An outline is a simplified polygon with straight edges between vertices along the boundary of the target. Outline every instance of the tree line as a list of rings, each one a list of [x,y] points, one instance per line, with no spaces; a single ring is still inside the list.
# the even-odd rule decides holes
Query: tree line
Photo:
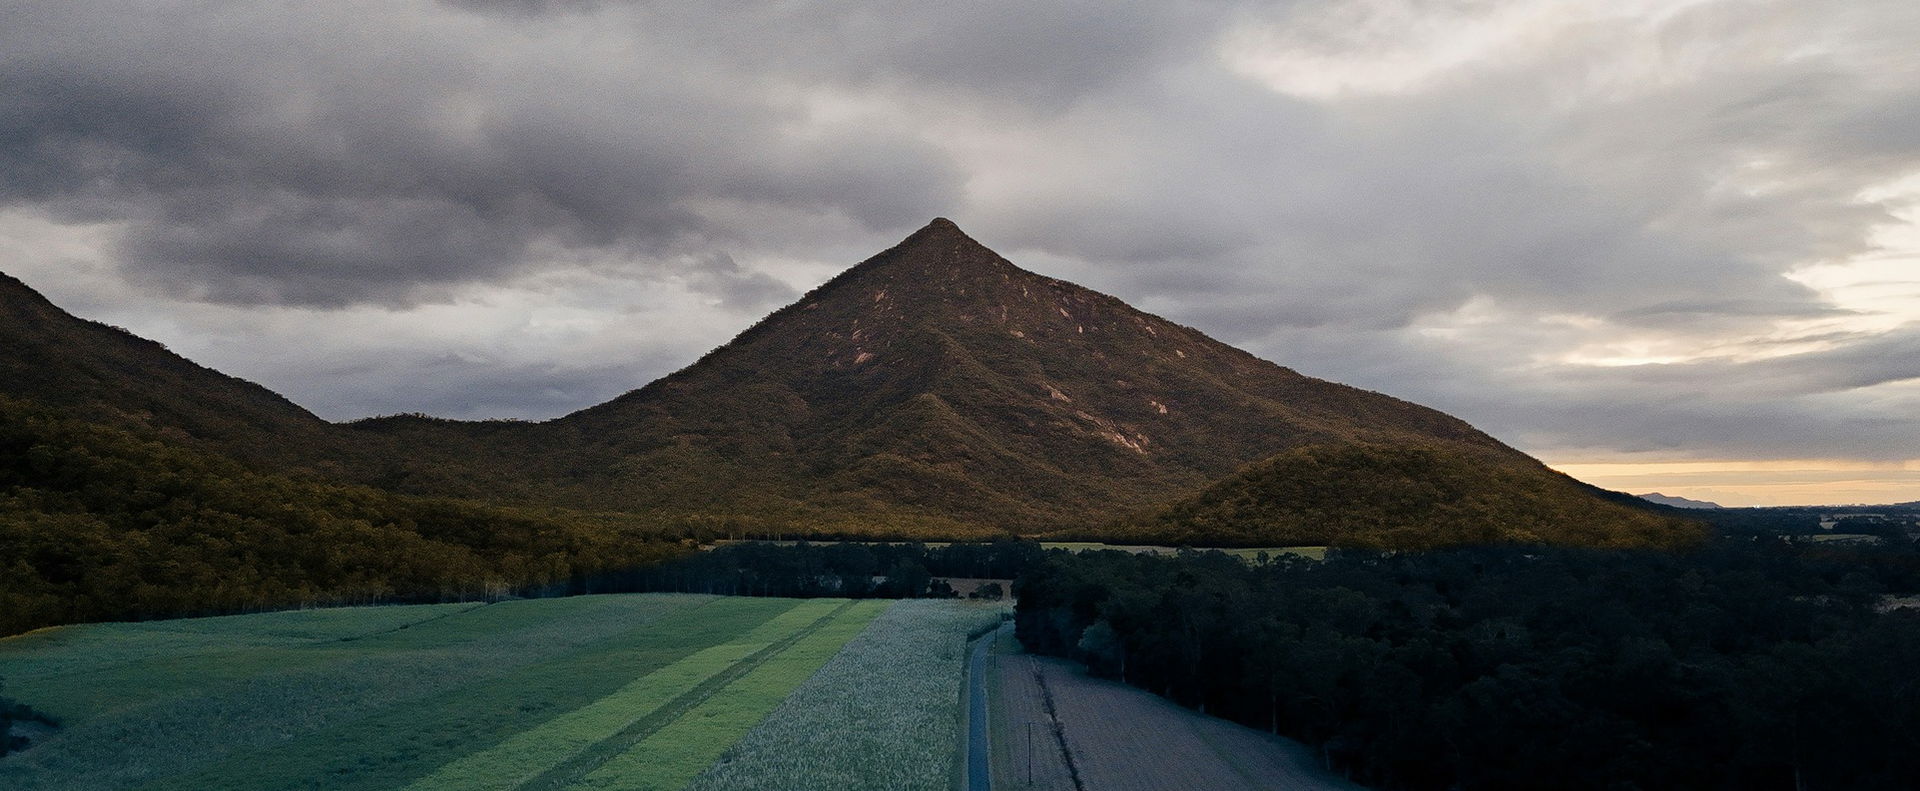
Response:
[[[1012,579],[1038,563],[1045,553],[1036,542],[1007,539],[985,543],[953,543],[949,544],[837,542],[817,543],[738,542],[654,564],[596,574],[583,583],[592,592],[682,592],[748,596],[884,598],[950,597],[958,594],[941,579],[950,577]]]
[[[1909,789],[1920,787],[1920,693],[1920,614],[1893,597],[1920,591],[1920,554],[1911,542],[1831,550],[1772,539],[1723,539],[1689,553],[1500,547],[1409,553],[1333,552],[1324,563],[1284,557],[1251,565],[1215,552],[1156,557],[1113,552],[1050,555],[1017,582],[1017,634],[1029,650],[1083,660],[1095,673],[1123,680],[1197,709],[1318,745],[1328,764],[1378,788],[1405,789]]]

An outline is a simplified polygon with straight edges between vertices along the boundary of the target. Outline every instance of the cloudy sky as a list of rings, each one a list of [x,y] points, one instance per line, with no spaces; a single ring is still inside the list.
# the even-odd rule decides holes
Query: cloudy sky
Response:
[[[1907,0],[1477,0],[1128,3],[1034,0],[953,3],[552,0],[91,2],[0,0],[0,266],[77,314],[129,327],[205,364],[266,384],[332,420],[412,410],[453,417],[551,417],[604,400],[684,365],[799,293],[941,215],[1024,267],[1108,292],[1298,370],[1439,406],[1591,482],[1745,504],[1920,500],[1920,4]]]

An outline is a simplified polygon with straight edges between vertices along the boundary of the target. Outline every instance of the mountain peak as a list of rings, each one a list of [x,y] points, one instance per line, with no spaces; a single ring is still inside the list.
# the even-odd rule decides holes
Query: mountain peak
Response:
[[[896,250],[918,246],[963,243],[980,244],[961,229],[956,223],[944,217],[936,217],[924,226],[910,234],[891,250]]]
[[[859,305],[862,313],[920,316],[940,305],[948,307],[999,298],[1000,292],[1025,285],[1031,294],[1053,280],[1019,268],[960,229],[953,221],[940,216],[904,238],[900,242],[841,273],[791,307],[806,309],[828,301],[849,300]]]
[[[936,217],[926,225],[912,233],[895,246],[873,257],[849,272],[893,264],[903,264],[908,267],[924,270],[929,274],[950,274],[959,270],[998,270],[1002,267],[1013,268],[1010,263],[963,231],[957,224],[944,217]]]

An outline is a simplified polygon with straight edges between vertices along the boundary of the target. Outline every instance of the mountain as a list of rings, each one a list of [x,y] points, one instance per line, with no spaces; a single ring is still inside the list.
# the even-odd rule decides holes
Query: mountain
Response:
[[[941,218],[778,311],[689,367],[615,400],[539,426],[497,427],[526,451],[522,469],[539,469],[571,504],[615,509],[660,508],[681,512],[756,514],[805,522],[849,522],[849,529],[1004,527],[1037,533],[1123,512],[1207,483],[1278,449],[1314,442],[1423,439],[1499,448],[1498,443],[1454,418],[1403,401],[1306,377],[1084,288],[1019,269]],[[477,427],[405,419],[366,429],[409,432],[408,444],[433,445],[457,431],[467,449]]]
[[[606,403],[550,421],[453,421],[415,415],[331,425],[264,388],[204,368],[124,331],[71,317],[10,277],[0,281],[0,393],[294,474],[378,487],[391,492],[620,515],[623,522],[694,537],[788,535],[945,539],[1018,534],[1124,537],[1179,535],[1195,543],[1265,540],[1187,500],[1192,523],[1140,518],[1222,485],[1246,495],[1314,485],[1349,501],[1352,513],[1408,508],[1369,499],[1413,496],[1392,488],[1366,489],[1316,466],[1300,477],[1282,462],[1304,449],[1370,449],[1439,465],[1407,474],[1444,477],[1470,507],[1455,508],[1463,521],[1478,513],[1525,523],[1544,514],[1590,514],[1565,540],[1609,544],[1597,522],[1636,523],[1638,512],[1608,504],[1629,497],[1579,486],[1452,416],[1389,396],[1305,376],[1089,289],[1020,269],[940,218],[891,248],[848,270],[679,371]],[[1298,507],[1278,501],[1260,505],[1261,513]],[[1274,476],[1296,479],[1275,489]]]
[[[103,423],[159,430],[170,438],[241,459],[290,467],[316,467],[339,473],[341,460],[355,455],[364,443],[265,387],[203,367],[167,350],[164,345],[112,326],[72,316],[17,279],[0,272],[0,384],[0,395],[34,401]]]
[[[1658,492],[1639,494],[1634,496],[1659,504],[1678,508],[1691,509],[1720,509],[1725,507],[1716,503],[1677,496],[1666,495]]]
[[[1424,448],[1509,472],[1512,479],[1482,476],[1469,485],[1487,487],[1558,475],[1460,420],[1396,398],[1305,376],[1090,290],[1018,268],[944,219],[937,219],[896,246],[853,267],[679,372],[601,405],[547,423],[485,426],[407,417],[362,422],[359,428],[400,438],[413,448],[447,448],[446,460],[504,446],[517,473],[540,476],[547,494],[570,506],[720,518],[815,534],[929,536],[1100,531],[1120,517],[1172,501],[1277,453],[1307,447]]]

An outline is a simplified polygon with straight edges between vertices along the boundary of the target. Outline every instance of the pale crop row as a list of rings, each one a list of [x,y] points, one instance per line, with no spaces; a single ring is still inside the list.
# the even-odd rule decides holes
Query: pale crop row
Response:
[[[951,601],[908,600],[894,604],[689,786],[690,791],[810,790],[943,791],[950,787],[959,748],[959,706],[967,637],[1000,620],[1000,608]]]

